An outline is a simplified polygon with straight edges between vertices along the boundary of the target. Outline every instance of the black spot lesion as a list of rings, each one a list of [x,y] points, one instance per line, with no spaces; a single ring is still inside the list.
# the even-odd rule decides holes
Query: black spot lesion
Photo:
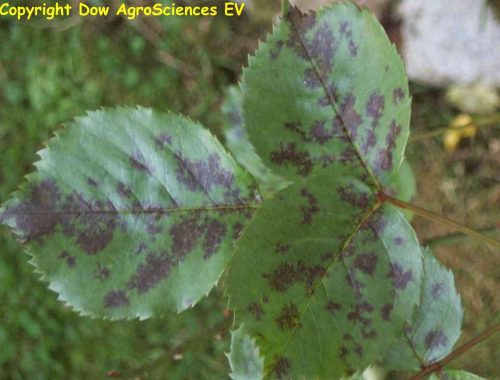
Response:
[[[58,258],[66,262],[67,266],[70,268],[74,268],[76,265],[76,257],[71,255],[66,251],[62,251],[58,256]]]
[[[234,181],[234,177],[232,172],[223,168],[219,154],[213,153],[203,160],[196,160],[192,161],[181,156],[182,155],[177,155],[177,162],[176,177],[178,181],[186,186],[190,191],[202,191],[209,192],[215,184],[227,189],[231,189]]]
[[[431,330],[425,335],[424,342],[425,346],[427,350],[434,350],[439,348],[440,347],[446,347],[448,344],[448,338],[445,333],[441,330]]]
[[[121,290],[111,290],[103,297],[103,301],[104,307],[109,308],[114,308],[125,307],[129,305],[129,299],[125,291]]]
[[[146,258],[145,263],[140,264],[137,270],[130,280],[129,280],[127,285],[129,290],[136,289],[141,294],[147,292],[167,277],[173,267],[176,263],[173,257],[167,252],[158,252],[160,253],[150,252]]]
[[[130,165],[135,169],[139,171],[144,171],[150,174],[153,172],[152,168],[150,164],[146,162],[146,160],[142,152],[140,151],[135,151],[129,158]]]
[[[368,275],[373,276],[377,265],[378,260],[378,256],[372,252],[364,253],[356,257],[354,261],[354,267],[364,273]]]
[[[305,198],[307,201],[307,206],[301,206],[300,208],[303,215],[303,219],[301,225],[307,224],[308,225],[312,224],[313,219],[313,215],[320,211],[316,197],[305,188],[303,188],[300,192],[301,197]]]
[[[399,87],[393,90],[393,101],[394,105],[398,105],[405,97],[405,94],[402,88]]]
[[[261,305],[262,304],[260,304],[256,302],[252,302],[247,306],[247,310],[253,317],[256,321],[261,321],[264,314],[264,311]]]
[[[290,165],[295,167],[298,175],[305,177],[309,175],[313,168],[313,162],[310,155],[308,151],[299,151],[295,143],[280,143],[277,151],[273,151],[271,154],[271,161],[280,166],[286,166]]]
[[[203,243],[203,249],[204,253],[203,258],[206,259],[210,258],[214,253],[216,253],[222,241],[226,234],[226,225],[222,223],[217,220],[213,219],[206,223],[204,227],[205,229],[205,233]]]
[[[173,139],[171,135],[164,133],[160,134],[155,138],[155,144],[157,148],[162,149],[171,144]]]
[[[321,265],[309,264],[304,263],[302,260],[299,260],[295,264],[284,262],[278,265],[274,271],[268,273],[264,273],[263,276],[268,282],[270,287],[277,292],[286,292],[292,285],[299,283],[303,283],[307,294],[312,294],[314,284],[316,279],[321,279],[326,275],[326,271],[325,267]]]
[[[388,272],[386,277],[392,278],[394,285],[396,289],[404,290],[411,281],[413,281],[413,273],[411,269],[405,270],[400,264],[396,262],[391,264]]]
[[[279,315],[275,319],[275,321],[281,330],[291,330],[296,328],[300,326],[300,315],[299,311],[297,307],[293,302],[289,302],[289,303],[283,306],[281,310]]]
[[[291,369],[291,365],[289,359],[286,357],[282,355],[276,355],[273,359],[273,361],[270,367],[271,373],[275,376],[277,380],[284,380],[289,378],[289,374]]]

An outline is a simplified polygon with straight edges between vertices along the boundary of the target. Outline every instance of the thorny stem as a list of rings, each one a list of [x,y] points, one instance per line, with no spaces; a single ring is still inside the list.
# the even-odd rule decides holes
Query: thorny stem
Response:
[[[412,136],[410,136],[409,141],[414,142],[424,140],[432,137],[439,136],[450,130],[460,130],[467,127],[474,126],[483,128],[498,127],[500,122],[500,115],[497,114],[492,116],[480,118],[472,121],[464,126],[460,127],[454,127],[446,126],[442,127],[434,128],[430,131],[424,131],[423,133]]]
[[[433,221],[437,221],[450,226],[470,237],[484,243],[489,245],[494,248],[500,249],[500,241],[485,235],[472,229],[453,220],[438,214],[400,200],[392,197],[382,192],[381,191],[378,195],[380,202],[388,202],[397,207],[409,210],[418,215]]]
[[[493,326],[487,329],[481,334],[465,343],[453,351],[447,356],[443,359],[439,361],[424,367],[421,371],[409,380],[421,380],[432,373],[440,371],[443,367],[456,358],[461,355],[468,351],[480,343],[489,338],[500,331],[500,323],[498,323]]]

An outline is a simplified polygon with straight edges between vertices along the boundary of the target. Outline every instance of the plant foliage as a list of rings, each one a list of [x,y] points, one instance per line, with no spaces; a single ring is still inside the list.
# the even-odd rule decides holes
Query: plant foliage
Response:
[[[331,379],[362,372],[370,364],[382,363],[389,368],[414,371],[447,355],[460,335],[462,308],[451,273],[442,267],[428,250],[421,248],[406,215],[385,200],[387,195],[408,199],[415,193],[411,170],[403,158],[409,133],[410,103],[407,79],[400,59],[375,17],[348,2],[307,14],[286,5],[280,22],[244,70],[241,94],[233,89],[224,108],[232,124],[225,137],[242,168],[210,133],[188,118],[139,108],[120,108],[96,111],[67,125],[47,145],[26,182],[0,210],[0,221],[12,228],[32,256],[32,263],[61,299],[83,314],[111,318],[145,318],[185,310],[209,292],[227,270],[224,286],[239,329],[233,331],[230,358],[233,379]]]

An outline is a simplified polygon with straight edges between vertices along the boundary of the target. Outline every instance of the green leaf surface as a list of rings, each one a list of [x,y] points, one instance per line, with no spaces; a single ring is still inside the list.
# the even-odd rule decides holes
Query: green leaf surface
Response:
[[[273,194],[287,186],[288,182],[277,176],[267,167],[263,163],[260,157],[256,154],[254,149],[248,139],[247,133],[244,126],[241,93],[240,89],[235,86],[231,86],[228,91],[223,105],[222,110],[227,120],[228,124],[224,131],[224,135],[228,149],[232,153],[236,160],[252,174],[258,183],[260,191],[264,200]]]
[[[67,125],[39,153],[41,160],[35,164],[37,170],[28,176],[25,185],[0,209],[0,221],[12,228],[33,257],[32,263],[63,301],[84,314],[114,318],[148,317],[191,307],[216,284],[232,253],[232,244],[260,202],[252,177],[238,165],[210,133],[189,119],[171,114],[162,114],[143,108],[118,108],[90,113]]]
[[[444,371],[439,374],[432,374],[429,379],[430,380],[484,380],[483,378],[473,374],[464,371],[456,370],[447,370],[449,371]]]
[[[352,3],[338,4],[304,16],[295,8],[290,8],[265,43],[261,44],[255,56],[249,59],[249,68],[244,71],[242,88],[245,125],[251,142],[263,160],[273,171],[287,179],[294,180],[308,177],[325,168],[334,176],[338,167],[347,165],[363,167],[376,186],[388,188],[395,182],[402,161],[409,132],[410,104],[408,85],[402,62],[378,21],[367,10],[361,10]]]
[[[418,370],[423,365],[428,365],[441,359],[450,353],[454,345],[460,336],[463,317],[463,310],[460,297],[455,287],[453,273],[441,265],[428,248],[424,254],[424,271],[422,299],[412,321],[405,331],[404,335],[391,351],[385,364],[388,368],[405,370],[410,369]]]
[[[422,268],[421,250],[413,230],[402,214],[391,206],[377,204],[375,196],[368,186],[360,181],[341,176],[337,177],[311,177],[307,183],[294,184],[264,203],[258,211],[238,242],[235,256],[231,262],[225,284],[231,308],[235,309],[236,323],[243,323],[251,336],[255,338],[264,358],[267,378],[288,379],[316,378],[325,379],[337,378],[353,370],[361,370],[383,358],[402,332],[405,322],[411,319],[420,297]]]
[[[258,348],[256,345],[254,340],[245,331],[244,326],[240,326],[241,327],[231,332],[231,351],[227,356],[229,360],[232,373],[230,375],[231,379],[236,380],[259,380],[263,379],[264,373],[263,359],[260,356]]]

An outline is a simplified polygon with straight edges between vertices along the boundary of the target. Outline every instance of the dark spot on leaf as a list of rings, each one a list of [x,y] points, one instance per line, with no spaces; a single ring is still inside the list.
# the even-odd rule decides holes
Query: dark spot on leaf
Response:
[[[283,255],[289,251],[290,247],[290,245],[289,244],[281,243],[277,243],[275,247],[275,252],[280,253],[278,254]]]
[[[376,169],[381,170],[388,171],[393,168],[393,150],[395,147],[395,142],[397,138],[401,132],[401,127],[393,119],[390,125],[389,131],[386,137],[386,147],[378,152],[377,163]]]
[[[145,158],[142,153],[143,152],[137,151],[130,156],[130,163],[133,168],[138,170],[141,171],[145,171],[149,173],[153,173],[152,172],[151,168],[147,165]]]
[[[249,304],[247,308],[248,312],[253,316],[256,321],[260,321],[261,320],[264,313],[264,311],[262,307],[259,303],[255,302],[253,302]]]
[[[171,136],[167,134],[161,134],[157,136],[155,140],[155,145],[159,148],[161,149],[168,145],[172,143],[172,136]]]
[[[137,246],[135,254],[136,253],[138,255],[144,252],[147,248],[146,244],[142,242]]]
[[[214,153],[209,155],[207,159],[203,160],[190,161],[190,160],[177,157],[177,165],[176,176],[177,180],[187,186],[192,191],[202,190],[206,192],[210,191],[213,185],[219,185],[227,189],[230,189],[233,183],[233,174],[221,166],[220,157],[219,155]]]
[[[214,219],[207,223],[205,227],[206,230],[203,243],[203,247],[204,253],[203,258],[206,259],[210,258],[217,250],[226,233],[226,226],[220,222]]]
[[[439,282],[434,284],[431,289],[431,294],[433,299],[436,299],[440,297],[444,294],[446,293],[446,288],[444,283]]]
[[[361,271],[371,276],[373,275],[375,270],[378,259],[378,257],[373,253],[366,253],[358,256],[356,258],[354,262],[354,266]]]
[[[338,43],[333,35],[332,31],[327,22],[318,27],[311,42],[307,43],[308,55],[313,59],[320,72],[326,73],[331,71],[333,58],[338,46]]]
[[[357,208],[364,210],[367,208],[370,202],[370,199],[368,194],[364,192],[360,192],[359,190],[355,189],[353,185],[348,185],[338,188],[337,192],[342,200],[348,203]]]
[[[338,101],[338,94],[336,86],[332,83],[327,86],[326,94],[323,97],[318,100],[318,104],[323,107],[331,107],[333,102],[335,105]]]
[[[288,378],[291,367],[289,360],[285,357],[281,355],[279,355],[274,357],[273,363],[271,365],[271,371],[275,376],[277,380],[284,380]]]
[[[403,90],[401,88],[397,88],[393,90],[393,101],[394,105],[397,105],[400,101],[404,99],[405,95]]]
[[[303,46],[303,41],[305,33],[310,29],[316,24],[316,18],[314,12],[307,15],[304,14],[298,9],[294,7],[289,10],[289,12],[285,15],[285,19],[289,20],[292,25],[294,30],[290,34],[289,40],[287,41],[287,45],[295,51],[299,57],[308,60],[309,57]]]
[[[313,125],[311,129],[312,140],[322,145],[331,140],[333,136],[333,132],[331,131],[327,131],[325,127],[326,120],[320,121],[321,120],[316,120]]]
[[[366,107],[366,111],[369,117],[373,118],[373,125],[377,124],[382,115],[385,105],[384,96],[381,95],[379,91],[374,91],[369,97]]]
[[[93,255],[105,249],[113,237],[114,232],[117,226],[116,216],[113,214],[105,213],[89,212],[81,215],[79,219],[84,227],[77,234],[76,242],[88,255]]]
[[[341,310],[342,308],[341,304],[330,301],[329,301],[326,306],[326,310],[332,314],[333,315],[337,314],[335,313]]]
[[[346,346],[344,345],[343,344],[340,348],[339,356],[341,359],[345,359],[349,352]]]
[[[351,56],[355,57],[357,56],[358,48],[357,44],[351,39],[350,39],[348,43],[348,47],[351,54]]]
[[[395,264],[391,264],[390,269],[387,276],[393,279],[394,286],[398,289],[404,290],[409,282],[413,280],[413,275],[411,269],[406,271],[397,263],[393,263]]]
[[[290,304],[285,305],[282,309],[280,313],[275,320],[281,330],[288,330],[296,328],[299,324],[299,320],[300,316],[299,311],[296,305],[292,302],[288,303]]]
[[[359,322],[364,325],[366,326],[371,324],[372,320],[364,315],[366,313],[373,313],[374,309],[374,307],[370,304],[366,302],[362,302],[356,304],[353,310],[350,311],[347,316],[347,319],[354,322],[354,323]]]
[[[339,30],[340,34],[346,37],[351,37],[352,35],[351,27],[347,21],[343,21],[340,25]]]
[[[312,223],[313,215],[319,212],[320,210],[318,206],[317,205],[317,200],[307,189],[303,188],[300,193],[301,196],[307,199],[308,206],[307,204],[306,208],[305,206],[301,206],[300,208],[303,214],[303,219],[301,223],[301,225],[306,224],[310,224]]]
[[[161,281],[167,277],[171,269],[175,264],[171,257],[165,252],[157,254],[153,252],[146,257],[145,263],[139,265],[137,270],[128,283],[128,289],[136,289],[140,293],[145,293],[155,286]]]
[[[70,255],[68,252],[64,251],[63,251],[59,254],[58,258],[65,261],[68,266],[68,267],[72,268],[75,267],[76,263],[76,259],[75,257]]]
[[[403,237],[397,236],[399,237],[396,237],[394,241],[397,246],[401,246],[405,243],[405,239]]]
[[[284,45],[284,41],[280,40],[279,40],[275,42],[275,43],[271,48],[269,52],[271,60],[276,60],[279,55]]]
[[[379,335],[378,334],[376,330],[372,328],[370,329],[365,326],[362,330],[362,335],[364,339],[370,340],[375,338]]]
[[[129,300],[125,292],[121,290],[112,290],[105,295],[103,299],[104,306],[108,308],[112,308],[128,306],[129,304]]]
[[[233,239],[237,239],[239,238],[244,227],[244,225],[238,222],[233,226]]]
[[[289,144],[280,143],[279,150],[271,153],[271,160],[275,163],[280,166],[291,165],[297,167],[297,174],[303,176],[307,176],[311,171],[313,167],[312,161],[308,152],[301,152],[297,151],[295,143],[287,143]]]
[[[313,68],[306,68],[304,72],[304,83],[307,88],[311,89],[320,88],[322,85],[321,81],[316,72]]]
[[[57,225],[61,222],[60,214],[52,212],[57,208],[57,203],[60,199],[61,195],[57,186],[52,180],[45,180],[31,187],[29,197],[15,206],[7,209],[0,215],[0,222],[4,222],[11,218],[15,218],[16,227],[23,233],[26,240],[39,242],[44,238],[55,233]]]
[[[431,350],[433,350],[440,347],[445,347],[448,343],[448,339],[446,335],[440,330],[430,330],[426,335],[424,339],[426,349]]]
[[[107,267],[103,266],[102,266],[100,262],[97,263],[97,268],[94,274],[94,277],[102,281],[106,279],[110,276],[110,271]]]
[[[344,101],[341,106],[340,111],[340,118],[342,123],[349,132],[352,139],[356,139],[357,135],[357,128],[361,125],[362,121],[361,116],[356,112],[355,107],[356,98],[352,93],[348,93]]]
[[[119,181],[116,186],[116,188],[117,194],[123,198],[128,199],[132,197],[133,195],[133,194],[130,188],[125,185],[124,183]]]
[[[200,227],[200,224],[197,216],[184,217],[179,223],[174,224],[170,230],[170,235],[172,238],[172,250],[176,257],[181,259],[194,248],[203,232]]]
[[[285,129],[291,130],[299,135],[303,141],[307,141],[308,140],[305,133],[302,129],[302,125],[300,123],[288,122],[284,124]]]
[[[87,183],[88,185],[93,187],[97,187],[97,182],[93,179],[89,177],[87,179]]]
[[[380,310],[381,316],[384,321],[389,321],[391,312],[392,312],[393,306],[392,304],[384,304]]]

